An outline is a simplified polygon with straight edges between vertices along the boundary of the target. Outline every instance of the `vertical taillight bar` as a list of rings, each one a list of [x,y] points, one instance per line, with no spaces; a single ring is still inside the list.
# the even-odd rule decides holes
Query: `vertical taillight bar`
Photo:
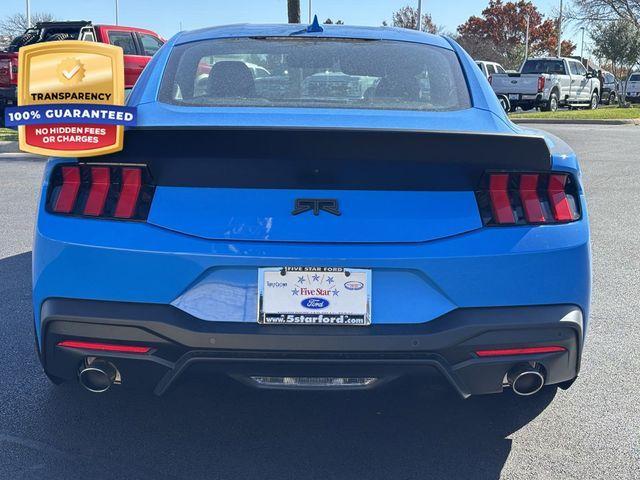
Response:
[[[99,164],[62,164],[52,168],[46,200],[46,210],[53,213],[107,219],[115,219],[145,221],[149,213],[155,190],[151,175],[146,166],[130,166]]]
[[[134,215],[141,187],[141,169],[137,168],[122,168],[122,186],[117,204],[115,209],[114,216],[118,218],[130,218]]]
[[[56,213],[70,213],[74,208],[81,182],[79,166],[66,166],[61,168],[62,178],[62,184],[59,188],[58,193],[52,208]]]
[[[508,192],[509,174],[492,174],[490,177],[490,181],[489,190],[491,205],[495,221],[500,224],[506,224],[515,223],[514,213],[511,205]]]
[[[488,172],[481,181],[480,189],[476,191],[476,196],[483,223],[488,226],[505,226],[535,224],[550,224],[572,222],[581,219],[579,185],[572,175],[567,173],[535,172]]]
[[[522,174],[520,178],[520,183],[519,192],[522,203],[526,221],[530,223],[542,223],[546,221],[542,210],[542,206],[537,192],[539,179],[539,174]]]
[[[547,188],[550,206],[556,221],[563,222],[575,220],[574,219],[572,212],[571,206],[565,192],[565,188],[568,177],[563,174],[552,174],[549,178],[548,188]]]
[[[103,214],[105,202],[110,188],[110,171],[109,167],[91,167],[90,171],[91,177],[91,184],[88,197],[84,209],[84,214],[91,216],[99,216]]]

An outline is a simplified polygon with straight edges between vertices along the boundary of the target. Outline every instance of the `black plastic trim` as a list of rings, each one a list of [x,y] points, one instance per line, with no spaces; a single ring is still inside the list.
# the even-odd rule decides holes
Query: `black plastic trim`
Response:
[[[582,313],[578,307],[570,305],[459,309],[423,324],[374,325],[367,327],[267,326],[255,323],[209,322],[197,319],[169,305],[142,304],[62,299],[47,299],[41,311],[43,339],[42,359],[45,370],[50,375],[69,380],[75,378],[78,365],[86,355],[113,359],[124,376],[150,382],[156,394],[162,394],[186,371],[197,365],[207,366],[216,372],[238,377],[256,374],[341,375],[345,373],[393,378],[408,374],[438,372],[464,397],[474,394],[500,392],[505,373],[515,364],[524,361],[540,361],[548,373],[548,383],[561,383],[576,377],[579,370],[583,338]],[[151,346],[154,353],[141,355],[96,352],[57,347],[58,342],[67,339],[125,343]],[[473,353],[479,349],[560,344],[565,352],[510,357],[480,358]]]
[[[507,169],[549,171],[551,167],[551,154],[544,138],[540,136],[454,132],[360,129],[353,128],[199,127],[141,127],[127,129],[125,146],[122,152],[90,159],[94,161],[113,163],[147,163],[157,185],[232,188],[392,190],[475,190],[486,170],[503,170]]]

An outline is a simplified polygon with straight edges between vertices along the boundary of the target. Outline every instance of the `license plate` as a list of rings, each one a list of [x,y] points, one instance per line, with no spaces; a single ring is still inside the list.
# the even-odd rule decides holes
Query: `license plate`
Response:
[[[519,98],[519,94],[509,94],[509,100],[518,100]]]
[[[268,325],[319,325],[362,326],[371,325],[371,270],[333,267],[273,267],[258,269],[258,323]]]

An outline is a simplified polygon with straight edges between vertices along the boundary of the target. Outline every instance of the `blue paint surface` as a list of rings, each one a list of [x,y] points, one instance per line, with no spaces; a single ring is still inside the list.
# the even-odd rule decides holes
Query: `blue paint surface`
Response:
[[[171,304],[205,321],[256,322],[258,267],[304,266],[364,268],[372,270],[372,324],[426,323],[456,308],[561,304],[577,304],[588,318],[591,278],[588,214],[581,188],[579,198],[584,218],[572,224],[483,228],[473,192],[430,192],[314,191],[313,197],[337,198],[347,207],[342,216],[290,215],[290,197],[307,195],[306,191],[158,187],[147,223],[86,219],[48,214],[44,208],[48,177],[53,165],[69,159],[51,159],[46,168],[36,228],[33,261],[34,310],[38,335],[40,331],[40,305],[51,297]],[[467,54],[449,39],[406,30],[325,26],[324,31],[305,34],[326,37],[384,39],[428,44],[454,50],[459,56],[474,107],[452,113],[293,108],[197,108],[166,105],[155,101],[164,67],[173,45],[205,39],[258,35],[271,36],[290,35],[292,25],[276,26],[229,26],[178,34],[163,46],[146,68],[128,100],[128,106],[137,107],[139,126],[245,126],[355,128],[457,131],[544,136],[552,154],[553,170],[573,173],[579,181],[580,171],[575,154],[562,140],[547,134],[523,129],[509,122],[486,80]]]

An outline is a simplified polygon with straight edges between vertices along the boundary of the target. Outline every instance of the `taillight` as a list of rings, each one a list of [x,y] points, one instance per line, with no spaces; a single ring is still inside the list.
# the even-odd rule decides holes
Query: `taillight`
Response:
[[[542,92],[544,91],[545,83],[545,77],[541,76],[539,77],[538,78],[538,92]]]
[[[17,85],[18,62],[18,58],[11,58],[8,65],[9,69],[8,76],[9,76],[9,80],[11,84]]]
[[[579,195],[577,183],[570,174],[562,173],[505,172],[491,172],[486,175],[476,195],[483,223],[488,226],[567,223],[580,219]]]
[[[137,220],[146,220],[149,211],[155,188],[146,167],[105,165],[58,165],[53,170],[47,195],[47,210],[52,213],[84,216],[98,218],[111,218]]]

